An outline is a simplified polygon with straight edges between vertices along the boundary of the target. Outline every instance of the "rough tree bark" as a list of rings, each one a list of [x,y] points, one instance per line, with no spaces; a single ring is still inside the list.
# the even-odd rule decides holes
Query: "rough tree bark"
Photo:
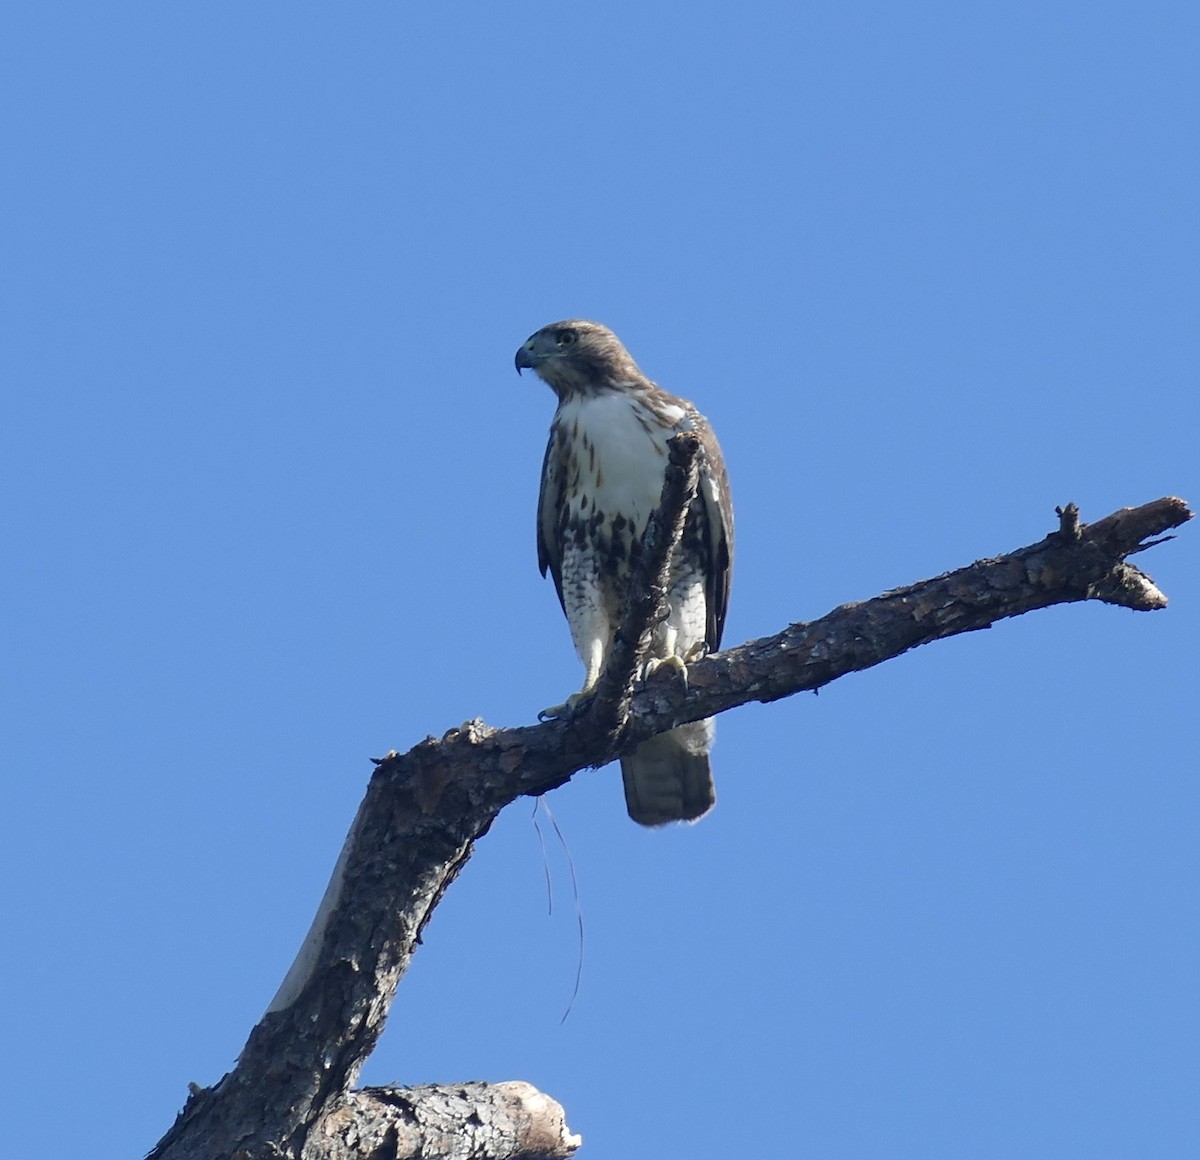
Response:
[[[273,1003],[250,1036],[234,1070],[211,1088],[194,1090],[174,1124],[150,1155],[152,1160],[289,1157],[305,1160],[489,1160],[569,1157],[580,1147],[558,1103],[525,1083],[350,1090],[383,1028],[390,1003],[430,914],[500,810],[521,796],[546,793],[583,769],[608,763],[649,735],[753,701],[771,701],[823,685],[927,643],[1051,605],[1091,599],[1143,611],[1165,608],[1166,597],[1128,558],[1193,517],[1184,501],[1167,497],[1081,526],[1074,504],[1059,510],[1060,527],[1035,544],[860,603],[844,605],[821,618],[703,659],[690,666],[686,685],[669,671],[639,687],[635,679],[651,626],[660,613],[666,564],[696,485],[699,445],[693,436],[675,438],[660,509],[651,523],[614,655],[594,698],[571,718],[501,731],[475,720],[379,761],[307,939]]]

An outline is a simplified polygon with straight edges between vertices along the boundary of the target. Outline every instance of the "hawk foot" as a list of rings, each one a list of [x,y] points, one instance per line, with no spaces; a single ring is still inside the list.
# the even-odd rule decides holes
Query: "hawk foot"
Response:
[[[592,698],[595,690],[587,689],[571,695],[564,703],[541,710],[537,715],[539,722],[572,717],[581,711]]]
[[[688,674],[686,661],[682,658],[673,654],[664,658],[649,658],[645,663],[643,671],[643,681],[649,680],[652,675],[664,669],[671,669],[678,673],[685,687],[688,685]]]
[[[685,688],[688,688],[688,665],[703,658],[708,652],[707,642],[699,641],[689,648],[683,657],[673,654],[663,657],[651,657],[645,663],[643,671],[643,681],[647,680],[656,672],[664,668],[668,668],[678,672]]]

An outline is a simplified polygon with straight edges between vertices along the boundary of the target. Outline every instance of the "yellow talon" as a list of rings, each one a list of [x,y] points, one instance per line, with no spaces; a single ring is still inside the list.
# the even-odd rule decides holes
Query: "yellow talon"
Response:
[[[537,716],[539,721],[567,718],[576,714],[593,695],[594,690],[586,689],[571,695],[564,703],[546,708],[540,711]]]
[[[686,660],[673,654],[663,658],[650,658],[645,662],[643,680],[647,680],[655,673],[661,669],[667,668],[675,670],[679,675],[686,689],[688,685],[688,673]]]

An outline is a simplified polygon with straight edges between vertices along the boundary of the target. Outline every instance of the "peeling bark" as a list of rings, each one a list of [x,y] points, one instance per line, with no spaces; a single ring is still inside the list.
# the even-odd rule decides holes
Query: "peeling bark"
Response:
[[[398,1157],[421,1157],[425,1160],[559,1160],[571,1157],[582,1141],[568,1131],[562,1106],[526,1082],[514,1081],[496,1084],[472,1083],[453,1086],[427,1086],[408,1088],[368,1088],[349,1094],[321,1119],[303,1152],[307,1160],[394,1160]]]
[[[697,449],[683,441],[674,446],[664,495],[634,587],[645,598],[632,601],[613,660],[594,697],[573,716],[533,726],[497,730],[477,719],[379,761],[308,939],[267,1015],[253,1030],[234,1070],[211,1089],[196,1089],[174,1125],[151,1155],[153,1160],[282,1157],[322,1160],[568,1157],[579,1147],[557,1104],[525,1083],[350,1091],[384,1024],[395,990],[434,907],[502,808],[521,796],[545,794],[584,768],[603,766],[651,735],[754,701],[774,701],[880,663],[918,646],[1051,605],[1092,599],[1142,611],[1165,608],[1166,597],[1127,557],[1152,546],[1193,516],[1183,501],[1168,497],[1082,526],[1073,504],[1059,510],[1060,527],[1035,544],[860,603],[844,605],[821,617],[691,664],[687,686],[669,671],[635,688],[641,644],[660,607],[661,551],[669,553],[694,486]]]

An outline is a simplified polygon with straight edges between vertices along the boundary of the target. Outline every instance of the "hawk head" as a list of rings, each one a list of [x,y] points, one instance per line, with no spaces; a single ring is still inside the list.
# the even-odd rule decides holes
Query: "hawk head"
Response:
[[[535,332],[516,352],[515,363],[518,373],[527,368],[531,369],[551,387],[561,399],[572,393],[587,394],[607,389],[619,389],[632,383],[645,381],[641,371],[615,334],[603,325],[590,321],[573,319],[553,323]]]

